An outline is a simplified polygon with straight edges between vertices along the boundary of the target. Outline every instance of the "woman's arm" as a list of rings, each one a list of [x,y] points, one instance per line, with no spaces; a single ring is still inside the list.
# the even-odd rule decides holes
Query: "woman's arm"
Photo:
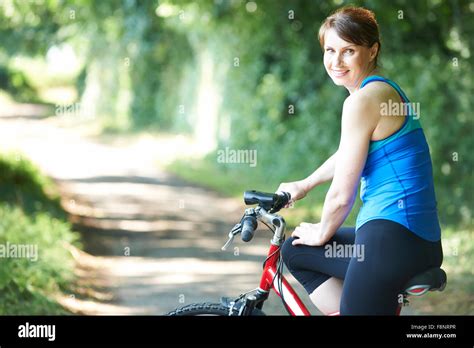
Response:
[[[332,179],[333,179],[337,155],[337,151],[332,155],[318,168],[309,176],[303,180],[306,191],[308,192],[314,188],[314,187],[319,185]]]
[[[341,126],[341,137],[335,164],[333,180],[325,198],[322,215],[321,222],[316,224],[301,223],[292,234],[294,238],[293,245],[303,244],[317,246],[323,245],[332,237],[348,216],[353,206],[361,174],[365,165],[371,136],[377,125],[380,116],[379,107],[380,103],[367,95],[349,96],[344,105]]]
[[[371,136],[378,123],[380,115],[378,103],[377,99],[369,95],[364,94],[350,97],[344,103],[341,125],[341,137],[338,151],[339,155],[335,167],[333,180],[327,193],[323,208],[321,223],[321,242],[325,242],[330,239],[345,220],[350,212],[354,203],[360,178],[367,158]]]
[[[330,157],[317,169],[308,177],[302,180],[288,183],[281,183],[276,191],[282,191],[291,193],[292,201],[296,201],[305,197],[307,193],[313,189],[314,187],[332,179],[333,178],[336,158],[337,151]]]

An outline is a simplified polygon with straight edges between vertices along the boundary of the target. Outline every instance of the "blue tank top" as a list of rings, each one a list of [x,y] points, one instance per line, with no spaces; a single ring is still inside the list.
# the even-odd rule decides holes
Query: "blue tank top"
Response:
[[[380,81],[390,84],[399,94],[402,100],[408,107],[408,114],[402,127],[390,136],[382,140],[370,142],[368,156],[361,177],[360,197],[363,204],[357,216],[356,231],[368,221],[376,219],[386,219],[399,223],[423,239],[430,241],[438,241],[442,237],[437,212],[437,203],[434,189],[431,159],[427,142],[418,118],[404,93],[396,83],[383,77],[374,75],[366,78],[361,84],[361,88],[373,81]]]

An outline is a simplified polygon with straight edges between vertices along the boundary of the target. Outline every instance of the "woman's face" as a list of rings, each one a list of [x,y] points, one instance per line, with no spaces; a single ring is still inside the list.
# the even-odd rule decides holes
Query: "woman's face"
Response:
[[[357,88],[366,76],[367,77],[370,73],[373,65],[372,62],[376,55],[377,51],[377,44],[370,48],[354,44],[346,41],[339,37],[334,29],[330,29],[325,33],[324,42],[324,64],[327,72],[335,84],[340,86],[344,86],[351,92]]]

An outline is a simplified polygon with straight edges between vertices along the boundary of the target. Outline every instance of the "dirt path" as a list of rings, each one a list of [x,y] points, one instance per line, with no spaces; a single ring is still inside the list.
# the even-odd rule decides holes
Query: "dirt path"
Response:
[[[235,242],[233,251],[223,252],[219,249],[226,240],[227,233],[243,212],[243,206],[235,200],[221,197],[211,191],[189,184],[167,174],[157,166],[157,159],[168,156],[176,142],[165,141],[127,142],[120,145],[108,145],[97,141],[69,127],[63,127],[60,120],[55,118],[37,119],[23,113],[22,117],[0,117],[0,150],[17,149],[24,153],[58,183],[65,207],[71,215],[75,228],[82,233],[86,253],[75,252],[78,262],[77,273],[80,279],[78,293],[63,299],[64,304],[76,312],[86,314],[163,314],[174,308],[198,301],[217,301],[221,295],[233,296],[257,287],[270,235],[261,233],[252,243],[244,245],[241,241]],[[264,309],[269,314],[286,314],[279,300],[273,293]],[[301,287],[296,288],[313,313],[318,313],[310,304]]]

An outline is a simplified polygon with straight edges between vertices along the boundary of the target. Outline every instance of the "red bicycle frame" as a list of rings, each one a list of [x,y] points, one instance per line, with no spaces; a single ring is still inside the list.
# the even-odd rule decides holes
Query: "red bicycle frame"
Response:
[[[268,255],[269,257],[266,262],[264,268],[260,283],[260,290],[269,291],[272,287],[279,297],[283,299],[287,305],[288,309],[292,315],[301,315],[310,316],[311,314],[292,287],[288,282],[283,275],[279,276],[277,273],[277,265],[280,254],[279,246],[271,245]],[[281,282],[281,289],[283,294],[280,293],[278,284]]]

